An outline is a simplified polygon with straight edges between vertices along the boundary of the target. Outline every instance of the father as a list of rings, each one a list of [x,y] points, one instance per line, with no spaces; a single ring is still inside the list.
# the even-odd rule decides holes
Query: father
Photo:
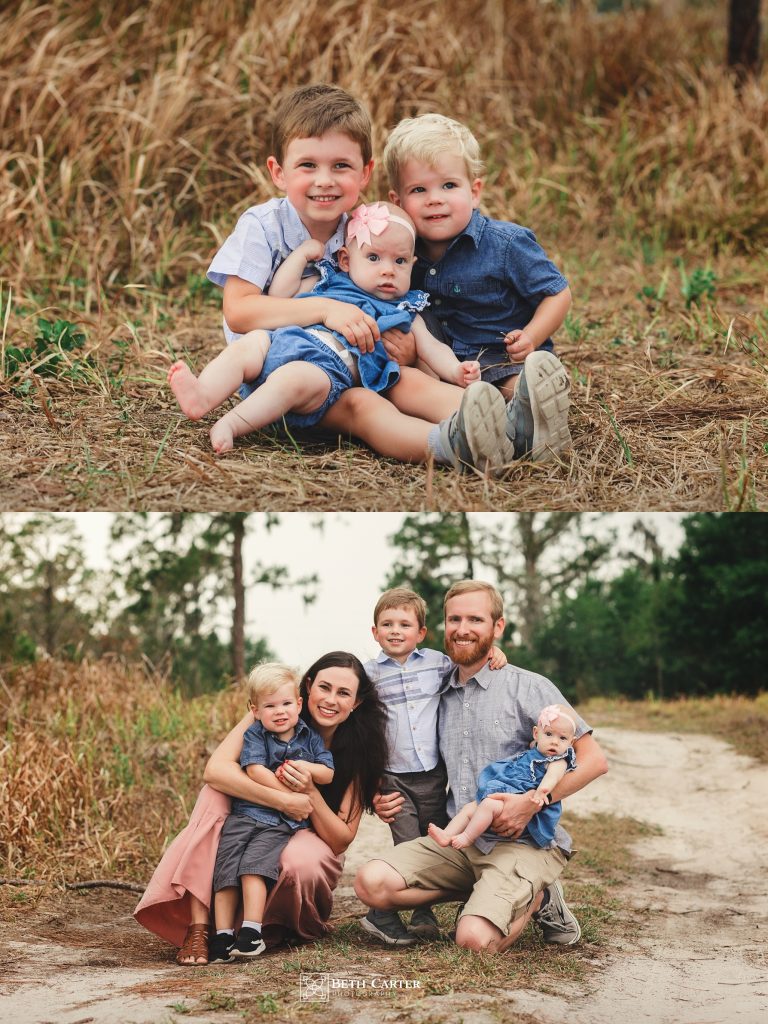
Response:
[[[557,879],[571,855],[571,837],[558,825],[553,848],[540,848],[520,837],[537,807],[525,794],[503,794],[504,810],[494,826],[498,839],[485,835],[466,849],[442,848],[426,836],[397,846],[384,858],[370,861],[358,871],[354,887],[361,901],[378,909],[405,908],[468,897],[456,925],[457,945],[477,951],[500,952],[510,947],[533,916],[546,941],[570,946],[578,941],[582,929],[566,905]],[[445,597],[445,648],[456,667],[447,679],[440,706],[439,743],[448,774],[448,813],[451,817],[475,796],[478,778],[485,765],[527,749],[541,709],[550,704],[567,704],[557,688],[546,678],[509,665],[492,673],[486,664],[490,648],[504,631],[502,597],[491,584],[467,579],[451,586]],[[606,760],[586,723],[570,708],[577,727],[574,745],[578,766],[556,786],[551,797],[557,801],[577,791],[608,770]],[[381,815],[391,818],[401,797],[397,793],[376,802]]]

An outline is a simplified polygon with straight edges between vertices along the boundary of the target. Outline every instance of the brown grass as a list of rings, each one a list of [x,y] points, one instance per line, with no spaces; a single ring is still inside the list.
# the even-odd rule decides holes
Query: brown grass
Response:
[[[449,7],[420,0],[399,11],[379,0],[189,3],[37,4],[24,0],[16,12],[0,14],[0,429],[1,506],[10,509],[497,509],[765,509],[768,505],[768,324],[765,313],[765,241],[768,224],[768,110],[763,79],[738,96],[721,63],[725,46],[722,4],[653,5],[623,14],[595,16],[588,6],[470,0]],[[357,93],[372,109],[378,152],[389,129],[402,115],[440,109],[468,122],[481,140],[488,167],[484,206],[489,214],[529,224],[570,279],[577,302],[556,343],[573,379],[573,453],[556,466],[520,465],[503,482],[385,461],[348,442],[252,437],[223,459],[210,456],[206,426],[183,421],[162,381],[171,357],[185,353],[198,368],[221,346],[219,295],[202,280],[209,259],[244,208],[273,194],[265,170],[268,117],[276,93],[309,80],[333,80]],[[90,362],[65,375],[2,378],[2,352],[33,342],[38,317],[76,322],[85,329]],[[710,268],[717,276],[714,295],[687,306],[682,277]],[[378,176],[369,196],[381,195],[387,184]]]

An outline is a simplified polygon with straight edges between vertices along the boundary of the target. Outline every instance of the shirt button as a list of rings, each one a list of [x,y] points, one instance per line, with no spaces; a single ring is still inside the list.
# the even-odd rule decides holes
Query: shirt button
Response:
[[[497,725],[499,724],[499,720],[494,720],[494,724]]]
[[[437,298],[434,300],[434,304],[437,306],[441,304],[441,299]]]
[[[468,736],[468,730],[464,730],[463,734],[464,736]]]
[[[437,272],[435,268],[431,268],[429,271],[430,276],[432,276],[436,275]]]
[[[441,320],[442,326],[446,327],[448,326],[447,321],[443,320],[442,322]]]
[[[464,706],[465,708],[469,708],[470,706],[471,705],[467,702],[465,702]]]
[[[462,791],[466,791],[467,787],[465,786],[463,786],[461,787]]]

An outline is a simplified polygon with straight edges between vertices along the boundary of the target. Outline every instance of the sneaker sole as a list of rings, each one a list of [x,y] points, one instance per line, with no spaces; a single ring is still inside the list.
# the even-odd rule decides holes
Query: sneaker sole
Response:
[[[384,932],[380,930],[371,922],[366,918],[362,918],[360,922],[362,928],[370,934],[389,945],[398,946],[409,946],[417,943],[417,938],[410,936],[406,938],[397,939],[387,936]]]
[[[259,947],[252,951],[242,951],[235,949],[232,950],[231,959],[249,959],[262,954],[266,948],[265,944],[262,942]]]
[[[500,470],[511,463],[514,457],[513,449],[506,436],[506,404],[503,397],[497,388],[485,382],[476,382],[467,389],[461,408],[465,434],[472,456],[474,467],[481,473]]]
[[[537,462],[553,462],[559,452],[571,446],[571,435],[568,427],[569,395],[570,385],[566,371],[558,359],[549,352],[534,352],[525,360],[525,373],[534,425],[531,460]]]

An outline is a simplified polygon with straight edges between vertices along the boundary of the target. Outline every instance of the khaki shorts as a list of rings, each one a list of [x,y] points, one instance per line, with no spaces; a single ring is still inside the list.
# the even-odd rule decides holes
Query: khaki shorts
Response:
[[[565,854],[558,848],[544,849],[517,842],[498,842],[488,855],[481,853],[474,844],[462,850],[441,847],[428,837],[422,837],[399,845],[381,859],[398,871],[409,888],[440,889],[455,893],[457,899],[469,896],[460,916],[470,915],[484,917],[506,935],[514,921],[525,913],[537,894],[560,875],[567,861]]]

